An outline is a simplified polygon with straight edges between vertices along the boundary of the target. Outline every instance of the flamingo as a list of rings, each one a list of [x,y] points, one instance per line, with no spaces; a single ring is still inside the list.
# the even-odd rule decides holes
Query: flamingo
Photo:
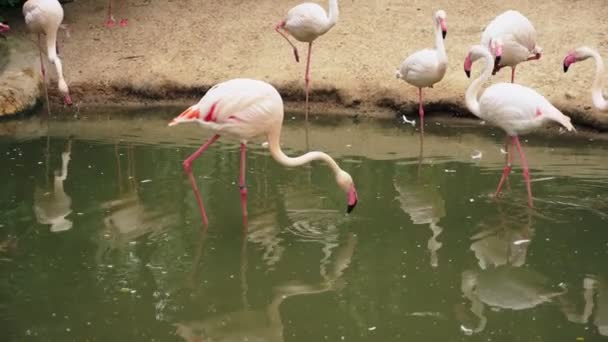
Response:
[[[503,129],[509,138],[506,145],[508,151],[510,143],[514,144],[521,158],[528,195],[528,205],[533,208],[532,194],[530,183],[529,169],[518,136],[539,128],[549,122],[557,122],[570,131],[575,130],[569,117],[564,115],[547,100],[533,89],[512,83],[496,83],[486,89],[478,100],[478,95],[483,83],[489,79],[494,68],[494,58],[486,47],[479,45],[471,47],[465,59],[464,66],[465,73],[469,76],[473,62],[481,58],[486,59],[486,66],[481,76],[474,80],[467,89],[465,97],[467,108],[476,116]],[[511,154],[508,152],[507,162],[494,196],[499,194],[501,188],[511,169]]]
[[[523,15],[519,12],[514,10],[508,10],[498,16],[487,25],[482,34],[481,40],[481,44],[489,49],[495,58],[493,75],[503,67],[507,66],[511,67],[511,83],[514,83],[515,71],[516,65],[522,62],[541,59],[542,48],[536,44],[536,30],[530,21]]]
[[[243,214],[245,221],[247,216],[246,203],[245,171],[246,149],[246,141],[254,137],[266,135],[270,153],[277,162],[289,167],[299,166],[315,160],[320,160],[326,163],[334,173],[336,182],[347,194],[347,213],[351,212],[357,204],[358,198],[352,177],[338,166],[334,159],[325,153],[316,151],[307,153],[295,158],[289,157],[282,152],[280,145],[280,136],[284,114],[282,98],[276,89],[271,85],[262,81],[250,79],[233,79],[218,84],[212,87],[197,104],[191,106],[170,122],[169,126],[185,123],[194,122],[216,133],[209,140],[183,162],[184,169],[188,175],[198,202],[199,209],[204,223],[208,226],[208,221],[198,189],[191,170],[191,164],[197,158],[213,143],[218,140],[221,134],[225,134],[241,141],[241,151],[239,184]]]
[[[113,0],[108,0],[108,14],[106,22],[104,23],[106,27],[111,28],[115,27],[116,21],[113,15],[112,10]],[[123,27],[127,26],[129,20],[124,18],[119,21],[119,27]]]
[[[591,91],[593,104],[598,109],[602,111],[608,111],[608,102],[602,93],[604,83],[603,78],[605,71],[604,64],[601,57],[597,51],[588,47],[580,47],[570,52],[564,57],[563,66],[564,72],[567,72],[570,66],[576,62],[585,60],[589,58],[594,58],[596,65],[596,70],[595,77]]]
[[[329,13],[326,13],[324,9],[317,4],[308,2],[300,4],[288,11],[287,16],[275,26],[275,30],[292,46],[296,62],[299,62],[299,55],[296,47],[282,30],[289,34],[299,41],[308,43],[308,50],[305,77],[306,108],[305,113],[306,122],[308,122],[308,116],[309,106],[308,106],[310,86],[310,65],[313,41],[330,30],[337,22],[339,13],[337,0],[329,0]]]
[[[48,60],[55,66],[58,78],[58,85],[59,91],[64,95],[64,104],[71,105],[72,101],[70,96],[68,87],[63,75],[62,63],[57,54],[57,32],[61,25],[64,14],[61,4],[56,0],[29,0],[24,3],[22,10],[29,30],[38,35],[38,45],[40,52],[41,70],[44,81],[46,85],[46,74],[42,55],[41,34],[45,34],[46,38]]]
[[[418,87],[419,92],[419,114],[421,126],[421,133],[424,129],[424,114],[422,98],[422,88],[428,87],[432,88],[434,84],[442,80],[446,72],[448,59],[443,41],[447,35],[446,14],[444,10],[438,10],[434,15],[434,23],[435,49],[426,49],[417,51],[405,59],[396,73],[396,78],[401,79],[414,86]]]

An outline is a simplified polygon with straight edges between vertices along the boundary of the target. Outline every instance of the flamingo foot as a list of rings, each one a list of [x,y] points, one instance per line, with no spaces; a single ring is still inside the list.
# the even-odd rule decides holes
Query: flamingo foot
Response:
[[[112,28],[114,27],[116,23],[115,19],[111,16],[112,17],[109,17],[107,21],[103,24],[108,28]]]
[[[121,27],[126,27],[128,24],[128,19],[124,18],[120,20],[119,25]]]

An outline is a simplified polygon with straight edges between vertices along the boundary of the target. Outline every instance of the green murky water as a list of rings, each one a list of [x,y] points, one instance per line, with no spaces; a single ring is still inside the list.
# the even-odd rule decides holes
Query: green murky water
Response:
[[[251,143],[247,161],[249,225],[244,231],[237,185],[239,152],[237,143],[222,139],[193,165],[211,223],[204,233],[194,197],[180,164],[208,135],[194,126],[166,127],[167,120],[180,110],[164,110],[152,118],[148,110],[108,119],[107,113],[82,115],[82,120],[0,122],[0,189],[0,330],[4,341],[516,341],[596,341],[608,337],[608,144],[601,138],[529,135],[524,144],[532,172],[535,209],[527,210],[525,188],[517,162],[504,198],[496,202],[491,196],[502,171],[501,132],[475,123],[428,123],[422,157],[417,132],[400,124],[342,121],[313,124],[309,137],[311,149],[322,149],[333,155],[356,181],[361,202],[352,215],[344,215],[345,199],[324,164],[289,170],[275,163],[259,140]],[[287,119],[283,145],[290,155],[306,150],[303,123]]]

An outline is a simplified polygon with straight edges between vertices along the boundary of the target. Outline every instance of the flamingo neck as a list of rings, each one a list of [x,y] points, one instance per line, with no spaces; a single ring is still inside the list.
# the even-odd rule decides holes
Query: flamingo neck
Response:
[[[65,80],[63,73],[62,63],[60,59],[57,54],[57,31],[52,30],[46,34],[47,55],[49,60],[55,67],[57,73],[58,83],[58,87],[61,93],[65,96],[69,97],[69,89]]]
[[[599,54],[595,51],[590,51],[591,56],[595,59],[596,69],[595,77],[592,88],[592,100],[594,104],[598,109],[603,110],[608,110],[608,101],[604,97],[602,91],[604,84],[603,78],[605,71],[605,67],[602,59]]]
[[[439,60],[439,62],[443,64],[447,64],[447,53],[446,55],[444,40],[442,34],[441,28],[439,22],[438,23],[436,19],[435,22],[434,28],[435,38],[435,45],[437,53]]]
[[[339,15],[338,1],[336,0],[329,0],[328,15],[328,23],[329,27],[332,27],[337,23]]]
[[[330,156],[325,153],[317,151],[308,152],[298,157],[290,157],[284,154],[280,146],[279,137],[280,139],[280,128],[276,133],[268,135],[269,150],[273,158],[282,165],[289,167],[295,167],[303,165],[315,160],[321,160],[327,164],[337,176],[341,170],[337,163]]]
[[[486,61],[486,64],[482,73],[478,78],[472,81],[466,92],[465,97],[465,101],[468,109],[476,116],[480,117],[480,107],[478,99],[478,95],[481,89],[483,83],[491,77],[491,74],[494,67],[494,61],[492,56],[488,50],[484,48],[483,56]]]

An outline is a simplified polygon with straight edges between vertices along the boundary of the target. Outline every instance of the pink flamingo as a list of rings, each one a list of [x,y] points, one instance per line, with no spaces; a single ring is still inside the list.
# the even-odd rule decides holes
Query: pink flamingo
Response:
[[[481,45],[487,47],[495,58],[493,75],[503,67],[510,66],[512,70],[511,77],[511,83],[514,83],[515,67],[520,63],[524,61],[536,60],[541,58],[542,48],[536,44],[536,32],[534,27],[530,21],[518,11],[508,10],[498,16],[487,25],[482,34]]]
[[[406,58],[396,72],[396,77],[404,80],[408,83],[417,87],[419,91],[419,114],[422,133],[424,130],[424,114],[422,98],[422,88],[431,87],[436,83],[442,80],[446,72],[448,60],[443,40],[447,34],[446,13],[442,10],[438,10],[434,15],[435,49],[426,49],[418,51]]]
[[[26,24],[29,30],[38,35],[38,45],[40,53],[41,70],[43,79],[46,85],[46,74],[42,54],[42,49],[41,34],[46,35],[47,54],[49,62],[54,65],[57,73],[59,91],[63,94],[65,104],[71,105],[72,101],[69,93],[69,89],[63,75],[62,63],[57,54],[57,34],[63,20],[64,12],[60,3],[56,0],[29,0],[24,3],[22,10]]]
[[[184,123],[195,122],[216,134],[183,162],[183,166],[191,182],[203,221],[207,225],[208,221],[198,189],[191,170],[191,163],[197,158],[213,143],[223,134],[239,139],[241,143],[240,171],[239,186],[241,193],[241,201],[245,223],[247,218],[245,177],[246,141],[257,136],[267,136],[271,156],[279,163],[289,167],[299,166],[315,160],[320,160],[326,163],[334,173],[336,182],[347,193],[347,213],[351,212],[357,203],[358,199],[352,177],[338,166],[334,159],[325,153],[316,151],[307,153],[295,158],[289,157],[282,152],[280,145],[280,136],[284,114],[282,97],[272,85],[262,81],[249,79],[234,79],[217,84],[208,91],[198,103],[190,107],[170,122],[169,126]]]
[[[597,51],[588,47],[579,47],[573,51],[569,52],[564,59],[563,64],[563,69],[566,73],[571,65],[577,62],[585,60],[589,58],[593,58],[596,65],[596,69],[595,78],[591,89],[592,95],[592,100],[595,107],[599,110],[604,111],[608,111],[608,102],[603,95],[603,87],[604,83],[603,78],[605,71],[603,60]]]
[[[106,22],[104,23],[106,27],[111,28],[115,27],[116,21],[114,18],[112,10],[113,0],[108,0],[108,14]],[[126,27],[128,23],[128,19],[122,18],[119,22],[119,26],[122,27]]]
[[[299,62],[299,55],[296,47],[282,30],[284,30],[298,41],[308,43],[308,51],[305,77],[306,107],[305,114],[306,122],[308,121],[310,80],[310,66],[312,47],[313,41],[330,30],[337,22],[339,13],[337,0],[329,0],[329,11],[327,14],[324,9],[317,4],[308,2],[298,5],[290,10],[285,18],[275,26],[275,30],[292,46],[296,62]]]
[[[530,88],[511,83],[496,83],[485,89],[478,101],[478,96],[483,83],[489,79],[494,68],[494,58],[486,47],[479,45],[474,45],[469,51],[464,63],[464,70],[469,77],[473,62],[481,58],[486,59],[486,65],[482,75],[472,82],[466,92],[465,99],[468,109],[476,116],[503,129],[517,149],[522,162],[524,178],[526,182],[529,206],[533,207],[532,195],[530,183],[529,169],[517,135],[532,131],[539,128],[549,122],[557,122],[570,131],[575,130],[568,117],[563,114],[541,95]],[[504,182],[511,170],[511,155],[508,151],[507,162],[494,196],[498,195]],[[509,152],[509,140],[507,140],[507,149]]]

